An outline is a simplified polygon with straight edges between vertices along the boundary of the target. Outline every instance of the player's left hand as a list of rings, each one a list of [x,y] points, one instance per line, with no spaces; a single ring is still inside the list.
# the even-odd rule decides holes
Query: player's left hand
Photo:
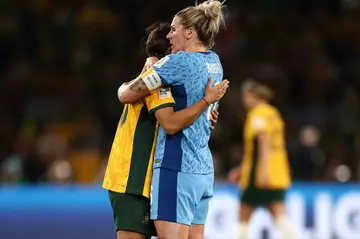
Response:
[[[217,124],[218,118],[219,113],[217,109],[214,109],[212,112],[210,119],[212,123],[210,127],[212,130],[214,129],[216,124]]]
[[[212,87],[212,77],[210,77],[210,78],[207,85],[205,89],[205,94],[204,98],[206,102],[210,105],[217,101],[218,101],[225,95],[226,91],[229,86],[229,81],[225,79],[220,83]]]
[[[228,181],[232,183],[235,183],[239,182],[241,170],[241,166],[237,166],[237,167],[232,168],[229,172],[227,176]]]

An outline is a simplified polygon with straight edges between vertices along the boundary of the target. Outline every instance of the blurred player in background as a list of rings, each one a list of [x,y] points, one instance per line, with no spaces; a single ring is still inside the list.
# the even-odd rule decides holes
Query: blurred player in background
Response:
[[[212,77],[218,85],[227,84],[226,80],[221,83],[223,76],[223,69],[218,55],[209,49],[213,47],[215,38],[221,25],[224,21],[221,1],[206,1],[196,6],[192,6],[179,11],[174,17],[168,37],[173,54],[164,57],[145,73],[124,88],[121,93],[121,101],[128,103],[132,103],[148,95],[154,90],[164,85],[169,86],[176,101],[175,111],[179,111],[200,100],[206,103],[208,108],[193,124],[174,135],[167,135],[166,130],[161,123],[161,119],[157,118],[161,126],[158,134],[152,182],[152,190],[151,219],[156,220],[155,224],[159,237],[163,239],[189,238],[204,238],[204,226],[208,211],[209,201],[213,195],[214,173],[212,155],[208,144],[210,136],[210,114],[215,105],[207,99],[203,92],[208,83],[208,78]]]
[[[149,219],[149,210],[150,203],[149,199],[153,157],[157,128],[156,117],[161,116],[160,110],[169,107],[173,111],[173,107],[175,103],[168,88],[162,88],[154,92],[143,100],[133,104],[126,104],[117,129],[110,156],[104,180],[103,187],[109,190],[109,195],[111,203],[113,209],[114,219],[118,239],[140,239],[147,238],[152,235],[156,235],[154,225]],[[147,51],[150,57],[164,57],[169,51],[169,41],[165,38],[170,29],[169,25],[165,23],[157,23],[149,28],[149,34],[146,45]],[[172,125],[167,127],[175,132],[185,127],[193,122],[203,111],[207,106],[205,102],[200,102],[200,107],[195,105],[181,111],[174,113],[172,117],[166,119],[161,122],[166,125],[170,123]],[[222,95],[223,89],[220,87],[207,87],[205,95],[211,102],[218,100],[217,96]],[[143,68],[148,68],[149,58]]]
[[[281,232],[284,239],[293,239],[293,233],[289,222],[286,216],[286,210],[284,202],[286,191],[290,185],[290,172],[284,137],[284,123],[278,110],[268,103],[273,95],[272,91],[266,86],[252,80],[248,80],[242,84],[242,100],[245,107],[248,110],[244,128],[244,153],[241,166],[233,169],[229,174],[229,180],[233,182],[239,181],[242,192],[240,210],[240,222],[239,235],[238,239],[249,239],[249,222],[254,209],[262,206],[268,208],[274,220],[275,224]]]

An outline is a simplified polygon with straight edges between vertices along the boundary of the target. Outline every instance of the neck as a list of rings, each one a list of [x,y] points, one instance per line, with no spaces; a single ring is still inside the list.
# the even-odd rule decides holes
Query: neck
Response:
[[[186,47],[184,51],[187,52],[207,52],[209,49],[202,44],[198,43],[194,44],[192,44],[187,47]]]
[[[259,100],[255,102],[253,106],[253,108],[255,108],[262,105],[266,103],[266,102],[262,100]]]

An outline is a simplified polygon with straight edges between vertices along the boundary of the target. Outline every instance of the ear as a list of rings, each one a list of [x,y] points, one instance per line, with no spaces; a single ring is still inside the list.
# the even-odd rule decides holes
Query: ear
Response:
[[[194,37],[195,34],[196,36],[196,32],[194,28],[192,27],[187,29],[186,28],[185,34],[186,40],[189,40]]]

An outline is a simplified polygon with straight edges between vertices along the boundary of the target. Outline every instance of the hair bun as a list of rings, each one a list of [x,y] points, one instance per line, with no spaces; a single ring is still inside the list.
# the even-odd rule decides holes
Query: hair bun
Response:
[[[223,12],[224,6],[220,1],[214,0],[208,0],[199,4],[198,3],[194,6],[190,6],[178,12],[175,16],[180,17],[181,24],[186,28],[194,28],[198,34],[198,38],[209,50],[213,47],[215,43],[215,38],[220,29],[221,25],[225,25],[225,17]]]
[[[208,0],[196,6],[197,9],[204,13],[205,17],[211,20],[211,21],[215,21],[217,24],[219,28],[221,24],[224,24],[224,20],[223,7],[224,7],[220,1],[214,0]]]

